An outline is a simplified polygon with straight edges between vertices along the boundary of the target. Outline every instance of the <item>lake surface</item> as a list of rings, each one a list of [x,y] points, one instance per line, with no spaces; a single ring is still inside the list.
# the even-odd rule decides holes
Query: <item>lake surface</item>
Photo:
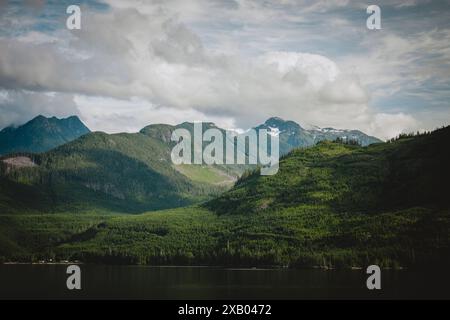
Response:
[[[183,299],[355,299],[450,299],[450,276],[443,271],[433,272],[423,272],[382,270],[382,290],[371,291],[366,288],[367,276],[363,270],[328,271],[320,270],[260,269],[231,269],[204,267],[166,267],[81,265],[82,290],[69,291],[66,287],[66,265],[0,265],[0,299]]]

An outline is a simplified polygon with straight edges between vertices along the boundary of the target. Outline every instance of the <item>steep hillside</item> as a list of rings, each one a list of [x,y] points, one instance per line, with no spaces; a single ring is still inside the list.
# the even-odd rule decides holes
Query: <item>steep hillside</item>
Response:
[[[0,155],[4,155],[9,153],[26,152],[44,152],[66,143],[74,140],[81,136],[91,131],[82,123],[78,117],[74,116],[64,119],[59,119],[55,117],[49,118],[38,116],[25,124],[16,128],[14,127],[9,127],[0,131]]]

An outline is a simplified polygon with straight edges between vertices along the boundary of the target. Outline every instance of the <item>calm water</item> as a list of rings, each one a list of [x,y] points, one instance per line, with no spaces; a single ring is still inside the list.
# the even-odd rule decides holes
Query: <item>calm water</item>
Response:
[[[439,298],[450,299],[450,276],[443,272],[420,273],[408,271],[382,271],[382,290],[376,292],[367,290],[365,286],[367,276],[363,271],[281,270],[228,269],[203,267],[169,267],[81,265],[82,275],[82,291],[70,291],[66,289],[66,265],[0,265],[0,299],[26,298],[45,299],[70,299],[74,298],[93,299],[107,298],[120,299],[335,299],[339,298],[374,299]]]

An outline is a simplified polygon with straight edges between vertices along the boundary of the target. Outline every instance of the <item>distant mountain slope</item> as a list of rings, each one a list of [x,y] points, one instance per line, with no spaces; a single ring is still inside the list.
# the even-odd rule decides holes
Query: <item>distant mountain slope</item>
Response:
[[[198,166],[189,166],[197,168],[189,168],[186,166],[180,167],[180,172],[187,175],[194,180],[199,180],[200,176],[207,172],[214,175],[214,179],[219,180],[223,183],[234,179],[235,180],[247,169],[255,168],[254,166],[248,165],[227,165],[202,166],[204,170],[199,170]],[[174,130],[179,129],[185,129],[190,132],[192,140],[192,157],[194,150],[194,123],[190,122],[184,122],[175,126],[164,124],[153,124],[145,127],[139,132],[159,140],[171,147],[175,146],[176,142],[171,141],[171,137]],[[217,129],[221,131],[224,137],[226,137],[226,130],[218,127],[213,122],[202,122],[202,133],[209,129]],[[246,151],[240,150],[235,147],[236,154],[245,152]],[[223,152],[224,156],[223,162],[225,162],[225,145],[226,141],[224,139],[224,148]],[[202,150],[210,143],[208,142],[203,142]],[[235,146],[236,144],[236,140],[234,140]]]
[[[81,136],[91,131],[82,123],[78,117],[72,116],[65,119],[59,119],[55,117],[47,118],[43,116],[38,116],[25,124],[18,127],[8,127],[0,131],[0,155],[17,152],[44,152],[66,143],[74,140]]]
[[[356,141],[363,146],[366,146],[375,143],[383,142],[376,137],[369,136],[358,130],[345,130],[330,128],[325,128],[313,127],[308,130],[303,128],[297,123],[293,121],[287,121],[277,117],[273,117],[268,119],[265,123],[256,127],[256,129],[266,129],[274,134],[278,134],[280,141],[280,154],[286,154],[294,148],[301,147],[307,147],[312,146],[321,141],[333,141],[339,138],[346,140]]]
[[[343,130],[339,129],[314,127],[308,130],[301,127],[298,123],[288,120],[284,120],[278,117],[272,117],[262,124],[255,127],[256,130],[265,129],[272,135],[279,135],[280,155],[283,155],[295,148],[302,147],[308,147],[316,145],[319,141],[333,141],[339,138],[345,141],[354,141],[363,146],[383,142],[375,137],[367,135],[359,130]],[[175,126],[163,124],[154,124],[143,128],[140,132],[147,135],[162,141],[172,146],[176,144],[171,141],[171,136],[173,131],[178,128],[183,128],[188,130],[193,138],[193,123],[185,122]],[[254,168],[251,166],[231,166],[218,166],[219,169],[230,171],[235,175],[241,175],[244,170]],[[213,123],[206,121],[203,125],[203,132],[211,128],[215,128],[220,130],[225,135],[226,130],[218,127]],[[236,145],[236,137],[234,141],[236,153],[247,153],[248,149],[238,149]],[[204,147],[209,143],[204,143]]]

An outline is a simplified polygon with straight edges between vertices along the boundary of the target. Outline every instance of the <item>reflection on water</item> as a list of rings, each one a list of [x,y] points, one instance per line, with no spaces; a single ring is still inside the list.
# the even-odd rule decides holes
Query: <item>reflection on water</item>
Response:
[[[104,298],[123,299],[349,299],[365,299],[450,298],[450,276],[443,272],[382,271],[382,290],[370,291],[366,288],[367,276],[363,270],[348,270],[336,271],[272,269],[268,270],[254,269],[230,269],[203,267],[166,267],[81,265],[82,275],[82,291],[70,291],[66,289],[66,265],[0,265],[0,298],[5,299],[25,298],[44,299],[65,299],[69,298],[96,299]]]

